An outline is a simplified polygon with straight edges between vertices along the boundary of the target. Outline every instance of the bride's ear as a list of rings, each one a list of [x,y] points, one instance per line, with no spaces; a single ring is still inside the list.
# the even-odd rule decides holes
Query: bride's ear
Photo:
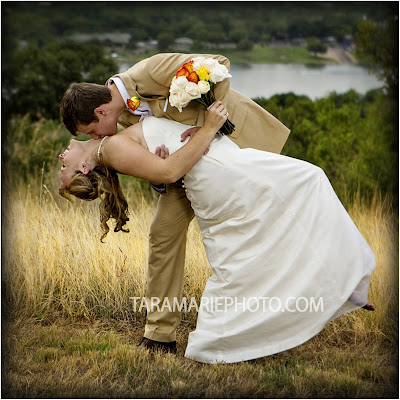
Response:
[[[82,162],[82,168],[81,166],[80,171],[86,175],[89,173],[90,169],[87,163],[86,162]]]

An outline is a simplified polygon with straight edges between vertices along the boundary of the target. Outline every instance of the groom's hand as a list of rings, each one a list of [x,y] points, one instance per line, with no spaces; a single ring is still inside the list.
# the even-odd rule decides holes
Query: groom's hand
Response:
[[[181,142],[183,142],[189,135],[191,139],[196,133],[197,133],[200,128],[201,127],[193,127],[188,129],[181,134]],[[204,153],[205,156],[208,153],[209,149],[208,147]]]
[[[181,142],[183,142],[188,136],[192,137],[197,133],[200,128],[201,127],[193,127],[188,129],[181,134]]]
[[[162,158],[162,159],[166,159],[169,155],[169,150],[163,143],[161,146],[157,146],[155,151],[155,155],[156,155]],[[166,193],[166,188],[165,190],[166,185],[164,184],[158,184],[152,183],[150,182],[153,187],[157,192],[162,193]]]
[[[163,159],[166,159],[169,155],[169,150],[164,144],[160,146],[157,146],[155,153],[155,154]]]

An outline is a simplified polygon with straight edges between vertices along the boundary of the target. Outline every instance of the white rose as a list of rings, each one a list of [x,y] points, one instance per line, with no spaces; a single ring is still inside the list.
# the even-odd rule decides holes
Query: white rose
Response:
[[[204,65],[210,72],[215,66],[219,65],[218,61],[216,59],[210,58],[206,58],[203,63],[203,67]]]
[[[210,78],[211,82],[216,83],[220,82],[227,78],[231,77],[228,70],[224,65],[219,64],[214,66],[210,72]]]
[[[197,84],[193,82],[189,82],[185,87],[185,92],[189,94],[192,98],[193,99],[201,97],[198,86]]]
[[[202,66],[204,62],[207,59],[204,57],[197,57],[193,59],[194,62],[192,66],[193,66],[193,70],[195,71]]]
[[[178,93],[178,100],[181,108],[186,107],[192,99],[192,96],[188,93],[185,91],[181,91],[183,92]]]
[[[171,83],[171,85],[169,91],[172,94],[179,92],[180,90],[177,85],[176,80],[176,78],[174,77]]]
[[[176,83],[177,85],[180,89],[184,89],[189,82],[186,76],[181,76],[177,78],[176,79]]]
[[[185,88],[188,83],[188,81],[186,77],[184,76],[177,77],[179,78],[174,77],[171,83],[170,92],[171,93],[177,93],[185,89]]]
[[[169,102],[171,106],[178,108],[179,112],[182,112],[182,108],[187,106],[192,99],[192,97],[187,93],[183,90],[183,91],[169,95]]]
[[[200,94],[204,94],[208,92],[210,89],[210,85],[208,81],[199,81],[197,87],[198,85],[198,89],[200,93]]]
[[[171,106],[178,108],[179,112],[182,112],[182,106],[180,104],[178,96],[178,93],[174,93],[169,96],[169,102]]]

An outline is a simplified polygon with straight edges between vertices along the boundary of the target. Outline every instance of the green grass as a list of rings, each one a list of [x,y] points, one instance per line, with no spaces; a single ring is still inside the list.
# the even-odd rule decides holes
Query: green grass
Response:
[[[219,50],[223,55],[230,59],[231,63],[244,63],[248,62],[257,63],[287,63],[310,64],[323,64],[329,62],[333,62],[333,60],[325,58],[314,56],[304,47],[274,48],[268,47],[254,46],[251,51],[227,50]]]
[[[291,350],[291,357],[280,356],[263,358],[246,362],[226,365],[220,364],[208,365],[194,362],[184,357],[187,333],[192,328],[183,323],[178,330],[178,355],[151,354],[146,350],[138,350],[136,346],[141,336],[141,331],[138,326],[125,322],[110,323],[98,321],[71,324],[61,319],[48,325],[36,320],[17,320],[3,327],[6,333],[3,342],[3,368],[2,397],[39,398],[72,398],[76,397],[93,398],[308,398],[397,398],[397,372],[395,351],[389,359],[386,351],[373,343],[366,347],[351,341],[331,344],[329,335],[324,331],[303,345]],[[357,313],[366,313],[361,309]]]

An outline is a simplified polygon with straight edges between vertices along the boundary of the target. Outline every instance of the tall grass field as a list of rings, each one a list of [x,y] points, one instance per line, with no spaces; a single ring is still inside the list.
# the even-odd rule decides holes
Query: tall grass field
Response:
[[[2,397],[28,398],[291,398],[398,398],[398,217],[389,198],[377,194],[368,202],[354,195],[347,210],[377,257],[377,265],[370,278],[369,298],[376,308],[374,312],[359,309],[329,323],[324,330],[307,342],[289,351],[290,355],[277,355],[240,363],[207,365],[183,358],[189,332],[195,329],[197,315],[194,310],[184,313],[177,335],[178,354],[174,355],[138,350],[136,345],[142,337],[145,318],[144,312],[135,312],[131,298],[145,296],[149,229],[156,207],[156,199],[144,182],[130,178],[121,179],[130,207],[129,234],[110,232],[102,244],[97,202],[68,202],[58,196],[57,160],[34,168],[27,160],[28,156],[20,153],[18,146],[32,158],[37,150],[30,150],[18,133],[25,129],[23,120],[8,143],[11,161],[3,165],[2,250],[2,292],[3,296],[2,347],[3,360]],[[184,289],[183,296],[199,300],[210,272],[197,223],[193,221],[189,228]],[[62,150],[68,136],[62,129],[49,123],[46,132],[61,140],[50,142],[32,128],[31,135],[54,158]]]

